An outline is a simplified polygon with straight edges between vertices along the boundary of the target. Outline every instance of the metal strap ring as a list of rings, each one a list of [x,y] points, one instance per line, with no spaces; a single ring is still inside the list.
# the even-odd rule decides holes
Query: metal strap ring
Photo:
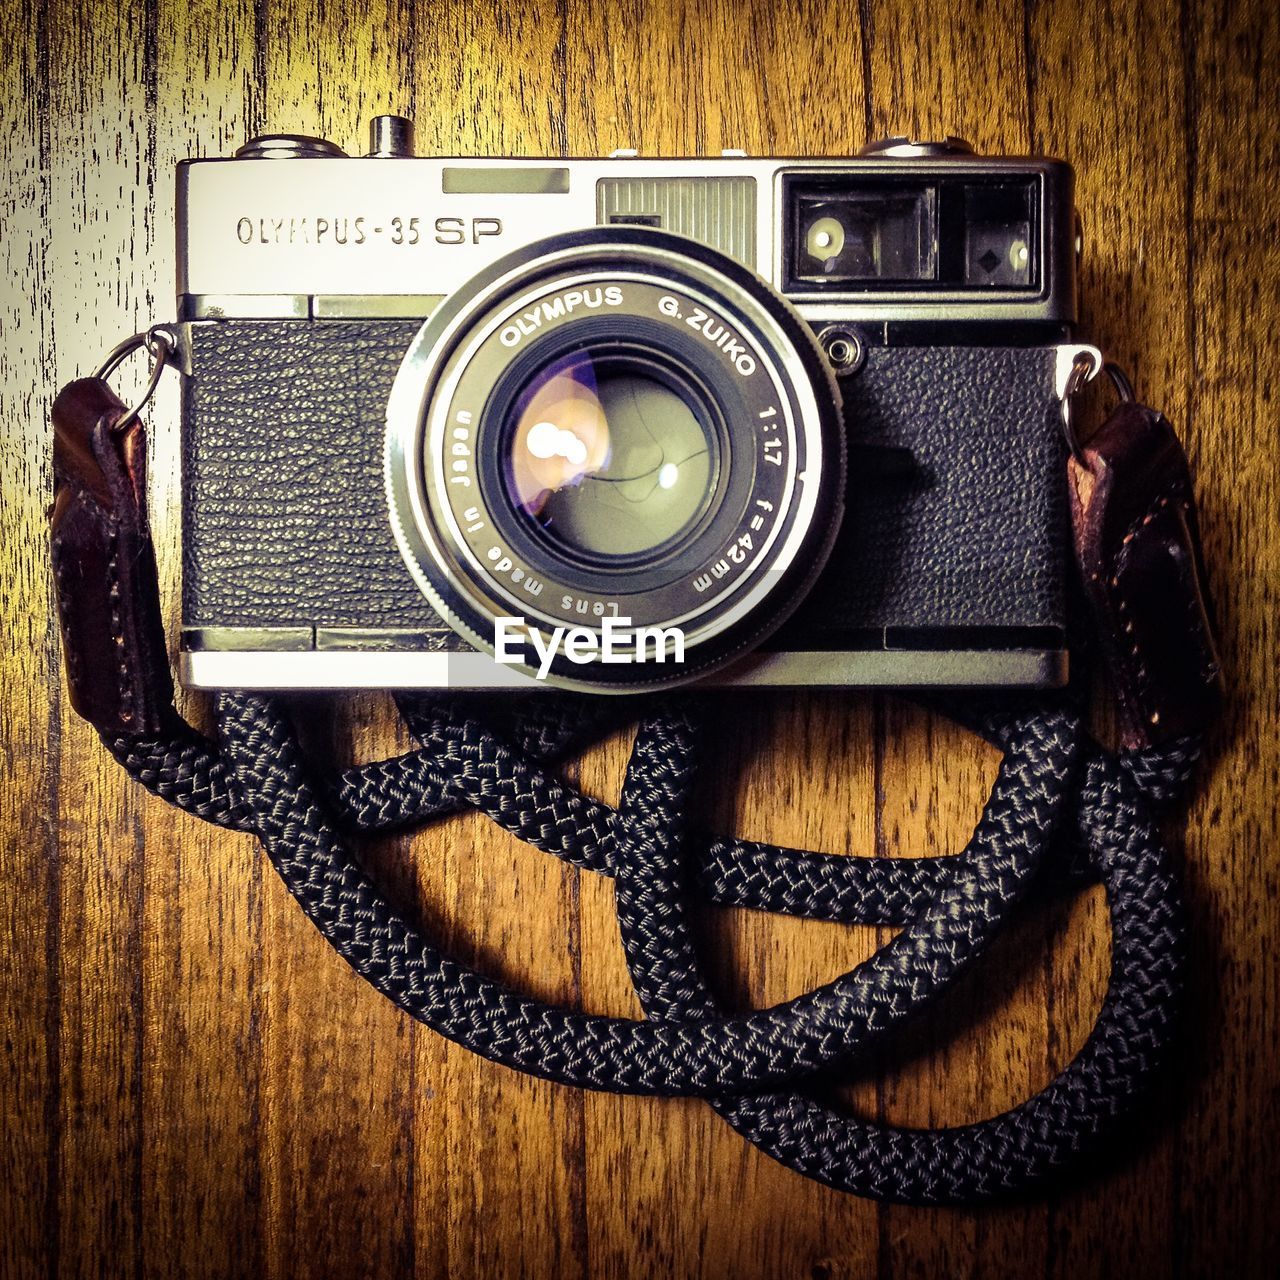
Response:
[[[165,367],[170,363],[177,347],[177,338],[166,326],[156,325],[145,331],[133,335],[114,347],[92,376],[102,381],[111,376],[130,355],[145,347],[151,357],[152,364],[148,382],[139,401],[114,424],[113,430],[121,431],[132,425],[153,394]]]
[[[1131,402],[1135,400],[1135,394],[1133,386],[1127,375],[1119,365],[1111,361],[1106,361],[1103,365],[1103,371],[1111,381],[1121,402]]]
[[[1081,465],[1085,465],[1081,444],[1075,428],[1072,404],[1073,398],[1099,371],[1093,355],[1081,353],[1074,361],[1066,381],[1061,401],[1061,411],[1064,436],[1073,458]],[[1123,369],[1112,361],[1103,361],[1100,370],[1107,375],[1122,403],[1132,402],[1135,398],[1133,386]]]
[[[1095,374],[1097,370],[1095,359],[1091,354],[1083,352],[1076,356],[1067,378],[1060,403],[1064,438],[1072,456],[1080,465],[1084,466],[1084,457],[1074,424],[1072,405],[1073,398]]]

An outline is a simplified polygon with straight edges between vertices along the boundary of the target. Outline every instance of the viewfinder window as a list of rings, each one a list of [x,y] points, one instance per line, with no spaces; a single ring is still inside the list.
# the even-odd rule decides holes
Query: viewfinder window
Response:
[[[846,174],[784,175],[784,288],[801,292],[843,293],[1028,290],[1038,288],[1038,185],[1035,176],[957,171],[887,178],[881,174],[860,174],[852,167]]]
[[[795,280],[829,283],[884,282],[897,284],[936,279],[937,249],[936,228],[936,192],[932,187],[906,188],[895,187],[861,188],[852,191],[798,192],[795,208],[796,221],[793,266]]]

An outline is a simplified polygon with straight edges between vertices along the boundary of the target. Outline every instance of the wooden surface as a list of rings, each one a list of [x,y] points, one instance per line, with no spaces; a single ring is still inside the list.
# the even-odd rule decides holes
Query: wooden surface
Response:
[[[739,4],[384,5],[373,0],[244,0],[229,4],[4,3],[0,220],[0,388],[3,404],[0,1008],[0,1275],[343,1275],[1254,1276],[1276,1268],[1280,902],[1277,634],[1280,603],[1278,63],[1275,5],[1154,1]],[[253,844],[182,817],[129,782],[70,711],[60,679],[42,518],[49,491],[48,405],[59,383],[89,370],[117,337],[172,313],[173,163],[190,154],[225,154],[257,130],[313,131],[359,149],[368,117],[386,109],[414,114],[423,152],[587,154],[633,143],[651,151],[847,152],[874,134],[960,132],[982,149],[1049,152],[1075,163],[1086,235],[1085,330],[1128,366],[1143,393],[1180,424],[1199,475],[1205,536],[1233,693],[1184,837],[1195,979],[1185,1057],[1122,1160],[1056,1197],[973,1213],[877,1207],[809,1183],[758,1155],[700,1104],[584,1095],[490,1067],[411,1023],[352,975],[304,920]],[[741,729],[720,734],[712,818],[743,833],[828,850],[945,852],[965,840],[994,771],[990,753],[895,699],[854,696],[741,701]],[[852,1107],[900,1123],[956,1123],[987,1116],[1044,1085],[1082,1042],[1101,998],[1109,949],[1098,891],[1034,910],[936,1014],[848,1093]],[[460,954],[544,997],[634,1016],[608,885],[515,843],[476,817],[376,849],[375,864]],[[742,1003],[775,1000],[837,974],[873,951],[874,931],[709,911],[723,987]],[[176,390],[166,385],[154,415],[157,542],[171,621],[177,575]],[[387,700],[369,697],[320,722],[342,757],[368,757],[397,745]],[[587,757],[577,771],[587,789],[611,797],[625,756],[621,739]]]

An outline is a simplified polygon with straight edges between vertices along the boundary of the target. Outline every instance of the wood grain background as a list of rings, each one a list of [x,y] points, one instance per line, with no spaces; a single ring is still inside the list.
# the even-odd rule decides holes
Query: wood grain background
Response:
[[[202,4],[5,1],[0,42],[5,183],[0,195],[0,386],[3,408],[0,997],[0,1271],[5,1275],[347,1275],[1254,1276],[1276,1269],[1280,1048],[1277,618],[1280,601],[1278,141],[1280,38],[1276,5],[1166,0],[742,3],[381,4],[380,0],[259,0]],[[1184,1060],[1119,1159],[1056,1197],[971,1213],[879,1207],[808,1183],[754,1152],[701,1105],[578,1094],[484,1064],[411,1023],[350,973],[307,924],[252,843],[183,818],[127,781],[69,709],[61,686],[42,518],[49,491],[47,409],[57,385],[90,369],[115,338],[172,313],[173,163],[190,154],[224,154],[258,130],[316,131],[358,150],[368,117],[384,109],[414,114],[423,152],[585,154],[628,144],[659,152],[844,153],[876,134],[961,132],[982,149],[1051,152],[1075,162],[1086,235],[1086,330],[1130,368],[1141,390],[1181,425],[1199,473],[1205,534],[1233,691],[1184,839],[1196,977]],[[944,852],[963,843],[993,775],[993,758],[969,739],[891,697],[745,698],[720,741],[712,818],[747,835],[855,853]],[[1044,1085],[1082,1042],[1101,999],[1109,948],[1098,891],[1034,910],[936,1014],[849,1092],[851,1106],[898,1123],[956,1123],[989,1115]],[[607,884],[517,844],[477,818],[376,847],[373,861],[459,953],[547,998],[634,1016]],[[779,999],[837,974],[874,950],[875,932],[726,912],[708,915],[725,988],[741,1003]],[[176,390],[166,385],[155,412],[155,523],[170,619],[177,590]],[[315,717],[342,757],[368,757],[398,744],[387,700],[369,697]],[[588,790],[613,796],[626,750],[618,739],[576,767]]]

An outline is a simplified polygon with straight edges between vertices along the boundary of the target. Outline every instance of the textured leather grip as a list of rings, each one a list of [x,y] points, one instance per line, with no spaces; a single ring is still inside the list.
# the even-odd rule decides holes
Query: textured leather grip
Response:
[[[183,625],[187,627],[392,627],[425,630],[445,627],[409,573],[392,534],[383,473],[386,404],[392,382],[419,321],[225,321],[191,326],[183,347],[191,366],[183,386]],[[845,383],[853,491],[831,560],[792,628],[809,643],[832,632],[910,628],[1062,628],[1069,561],[1053,347],[870,347],[862,372]],[[887,447],[910,455],[907,483],[864,475],[866,460]],[[264,375],[264,352],[270,352],[271,376]]]
[[[146,513],[145,431],[137,418],[123,430],[116,428],[127,410],[103,380],[91,378],[71,382],[54,401],[54,502],[51,512],[51,551],[68,684],[73,708],[103,734],[147,734],[159,732],[172,714],[173,689],[160,615],[157,573]]]
[[[1159,413],[1132,401],[1123,402],[1070,464],[1070,501],[1076,548],[1086,592],[1113,679],[1124,747],[1134,750],[1205,730],[1220,702],[1222,678],[1214,638],[1190,473],[1185,454],[1169,422]]]

